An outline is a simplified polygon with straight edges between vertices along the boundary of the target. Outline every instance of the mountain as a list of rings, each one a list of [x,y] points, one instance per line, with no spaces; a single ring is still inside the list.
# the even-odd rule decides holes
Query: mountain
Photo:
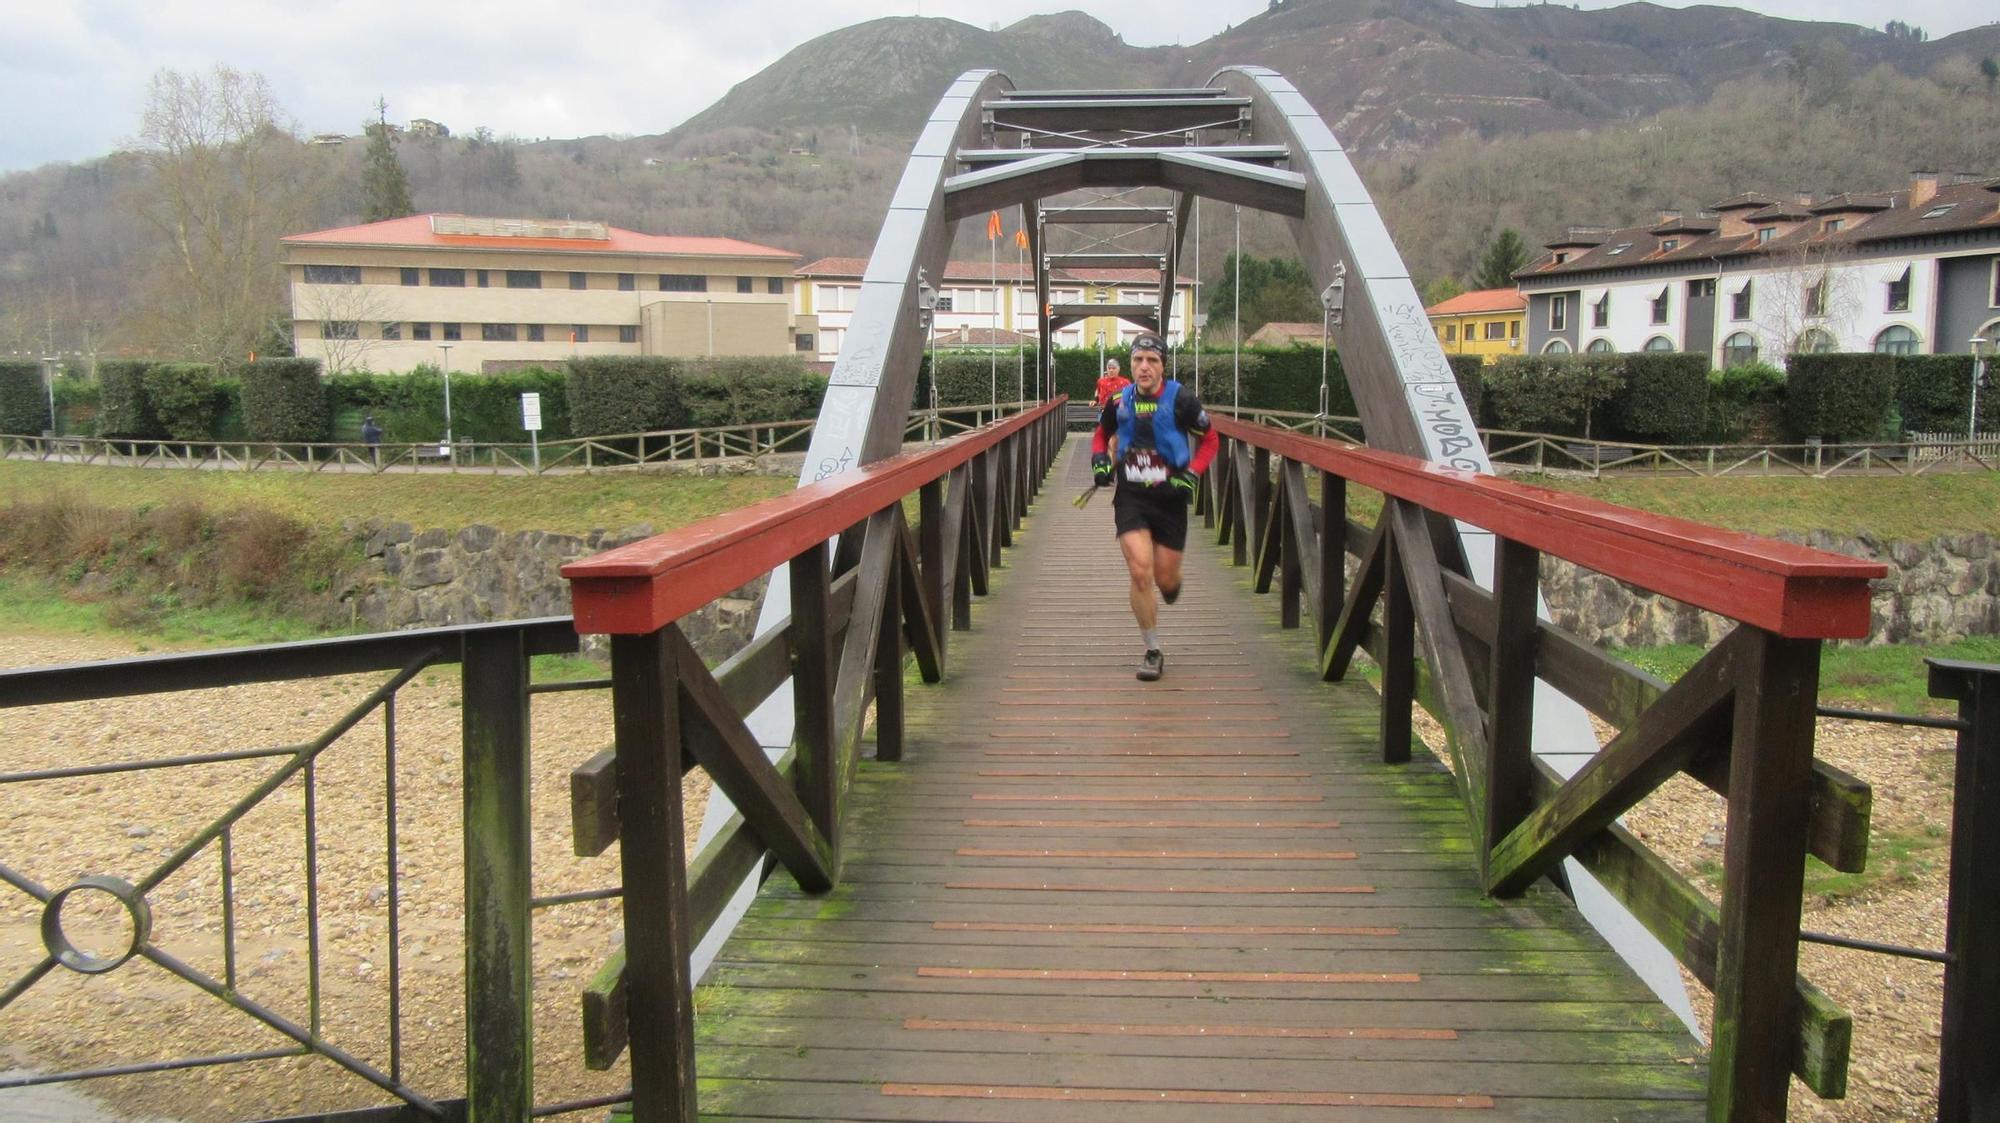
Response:
[[[939,96],[960,73],[977,68],[1000,68],[1024,88],[1109,88],[1149,85],[1148,76],[1167,61],[1172,49],[1129,47],[1112,29],[1082,11],[1028,17],[999,31],[985,31],[948,18],[885,17],[831,32],[803,44],[729,91],[723,98],[673,131],[681,137],[732,127],[779,128],[830,128],[913,134],[928,117]]]
[[[914,133],[951,80],[968,68],[997,66],[1024,88],[1101,88],[1200,85],[1225,64],[1267,65],[1292,79],[1350,149],[1363,155],[1420,149],[1455,135],[1522,134],[1632,120],[1670,107],[1698,103],[1728,80],[1791,73],[1800,66],[1840,66],[1857,74],[1883,62],[1906,74],[1923,74],[1953,54],[1978,59],[2000,53],[2000,24],[1930,41],[1844,24],[1787,20],[1724,7],[1666,8],[1643,2],[1587,11],[1549,3],[1493,9],[1444,0],[1276,0],[1269,10],[1192,47],[1137,48],[1126,44],[1107,27],[1080,11],[1031,17],[995,32],[946,19],[882,18],[823,35],[793,50],[674,131],[680,137],[732,126],[856,129]]]

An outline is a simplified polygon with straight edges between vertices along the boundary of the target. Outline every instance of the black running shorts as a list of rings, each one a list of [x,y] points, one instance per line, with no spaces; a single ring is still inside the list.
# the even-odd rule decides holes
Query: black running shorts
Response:
[[[1115,533],[1120,536],[1135,530],[1148,530],[1156,546],[1184,552],[1188,528],[1188,504],[1175,489],[1128,489],[1122,487],[1115,493],[1113,503]]]

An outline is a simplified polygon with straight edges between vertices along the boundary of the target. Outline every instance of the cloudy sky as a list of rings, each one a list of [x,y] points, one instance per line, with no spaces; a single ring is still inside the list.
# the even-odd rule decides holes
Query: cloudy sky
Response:
[[[135,134],[148,77],[162,67],[202,71],[217,63],[263,73],[304,131],[356,131],[377,95],[388,98],[391,118],[431,117],[465,133],[482,124],[499,134],[529,138],[661,132],[672,127],[799,43],[837,27],[889,15],[947,16],[982,26],[1043,10],[1082,6],[1138,46],[1199,41],[1266,8],[1265,0],[1067,0],[1025,6],[943,0],[578,0],[566,5],[518,0],[408,2],[382,0],[0,0],[0,115],[0,172],[104,154]],[[1992,0],[1902,0],[1893,13],[1939,37],[1992,19]],[[1751,0],[1741,5],[1776,15],[1879,25],[1887,10],[1875,0]]]

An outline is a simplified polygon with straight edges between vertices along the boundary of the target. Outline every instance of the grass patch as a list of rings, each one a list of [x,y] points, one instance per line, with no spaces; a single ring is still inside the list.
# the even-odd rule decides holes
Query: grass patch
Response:
[[[1524,482],[1701,523],[1762,534],[1823,528],[1841,534],[1869,533],[1884,539],[1927,539],[1940,534],[1975,532],[2000,533],[2000,474],[1982,473],[1920,477],[1837,477],[1823,480],[1799,477],[1647,478],[1516,477]]]
[[[609,671],[606,666],[581,656],[573,655],[538,655],[531,657],[530,681],[534,683],[578,681],[605,677]]]
[[[54,583],[30,577],[0,574],[0,618],[7,619],[9,634],[80,635],[113,635],[133,640],[139,650],[247,646],[319,638],[330,633],[303,620],[241,604],[197,606],[158,604],[152,612],[135,615],[126,602],[81,602],[68,598]]]
[[[62,493],[83,504],[131,511],[175,503],[198,505],[215,512],[263,510],[318,528],[337,527],[343,519],[372,516],[409,523],[419,529],[487,524],[505,531],[532,530],[583,535],[596,528],[615,530],[645,521],[662,531],[792,490],[796,482],[788,476],[696,476],[673,473],[622,473],[533,477],[454,475],[311,475],[289,472],[221,472],[147,469],[0,461],[0,503],[27,502]]]
[[[1843,873],[1835,870],[1808,855],[1804,889],[1805,898],[1829,904],[1863,895],[1876,890],[1897,888],[1917,882],[1949,858],[1941,826],[1936,832],[1908,833],[1876,831],[1871,834],[1866,868],[1860,873]]]
[[[1951,643],[1925,646],[1829,644],[1822,648],[1820,700],[1825,704],[1908,713],[1949,713],[1954,704],[1929,697],[1927,657],[2000,664],[2000,637],[1975,637]],[[1645,648],[1615,648],[1613,655],[1672,682],[1699,659],[1706,649],[1698,645],[1675,645]]]

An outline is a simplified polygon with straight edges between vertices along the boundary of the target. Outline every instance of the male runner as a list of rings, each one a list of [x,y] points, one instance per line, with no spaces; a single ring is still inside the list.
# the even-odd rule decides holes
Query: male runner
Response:
[[[1161,678],[1165,662],[1157,634],[1157,607],[1152,593],[1156,584],[1168,605],[1176,601],[1181,589],[1181,566],[1188,525],[1188,509],[1200,477],[1215,454],[1220,442],[1194,392],[1165,377],[1164,344],[1158,336],[1147,332],[1132,342],[1130,360],[1135,382],[1104,405],[1092,441],[1094,482],[1101,486],[1117,481],[1113,501],[1115,531],[1130,577],[1130,602],[1145,648],[1137,673],[1138,680],[1151,681]],[[1109,448],[1115,437],[1118,459],[1115,471]]]

